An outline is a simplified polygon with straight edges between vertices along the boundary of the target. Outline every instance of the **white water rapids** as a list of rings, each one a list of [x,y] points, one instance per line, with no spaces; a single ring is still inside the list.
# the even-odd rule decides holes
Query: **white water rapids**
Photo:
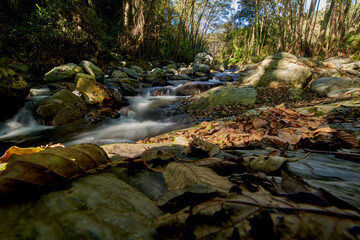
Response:
[[[97,127],[86,128],[85,133],[83,128],[74,130],[78,133],[71,132],[72,138],[63,136],[64,142],[58,136],[62,134],[57,128],[50,126],[44,126],[39,124],[34,118],[31,113],[31,107],[24,107],[13,117],[0,124],[0,143],[9,142],[14,144],[26,142],[35,139],[40,139],[45,136],[52,141],[59,141],[66,145],[70,145],[82,143],[94,143],[98,145],[121,142],[133,142],[148,137],[157,135],[173,129],[175,124],[168,120],[146,120],[149,111],[154,111],[150,114],[156,115],[159,107],[168,105],[181,97],[169,96],[163,96],[151,97],[148,90],[141,95],[134,97],[128,97],[130,105],[119,110],[121,117],[117,119],[109,119],[103,122]],[[42,99],[48,97],[50,93],[49,89],[45,88],[39,89],[31,89],[31,95],[27,99],[27,105],[34,105]],[[64,131],[64,127],[60,131]]]

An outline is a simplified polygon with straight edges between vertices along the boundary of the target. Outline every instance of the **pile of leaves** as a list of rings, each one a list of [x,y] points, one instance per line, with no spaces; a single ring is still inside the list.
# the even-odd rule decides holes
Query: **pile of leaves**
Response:
[[[126,160],[126,167],[143,171],[153,171],[161,174],[169,191],[159,199],[156,203],[166,214],[159,217],[155,223],[157,234],[156,239],[357,239],[360,235],[360,213],[358,209],[345,202],[322,189],[313,188],[286,170],[286,162],[295,161],[300,159],[291,159],[281,156],[280,151],[275,151],[266,156],[256,156],[232,158],[220,158],[214,157],[221,151],[218,146],[202,140],[193,136],[194,140],[189,142],[189,147],[184,148],[180,155],[175,151],[171,151],[160,148],[153,148],[144,152],[141,158]],[[281,174],[281,184],[276,183],[273,174]]]
[[[323,117],[307,116],[302,115],[292,110],[284,108],[270,108],[262,112],[257,116],[239,116],[233,121],[223,122],[219,121],[213,122],[202,122],[198,128],[182,131],[174,132],[156,137],[139,141],[139,143],[172,143],[176,138],[181,137],[192,140],[192,135],[212,143],[217,144],[223,149],[254,148],[261,148],[272,147],[278,149],[285,150],[290,149],[309,148],[330,150],[335,148],[346,147],[359,147],[359,142],[353,134],[340,130],[333,129],[327,126],[321,126],[327,121]]]
[[[180,152],[175,148],[154,147],[143,152],[140,157],[124,159],[118,162],[112,162],[101,148],[93,144],[76,145],[66,148],[46,148],[24,149],[12,148],[0,159],[6,168],[0,173],[0,193],[2,197],[7,193],[17,191],[25,191],[34,187],[53,187],[70,181],[75,178],[109,166],[124,167],[131,172],[153,172],[168,189],[157,198],[154,203],[164,212],[154,223],[157,239],[358,239],[360,235],[360,210],[322,189],[313,188],[287,170],[286,166],[287,162],[300,160],[284,157],[281,151],[277,150],[265,156],[256,155],[247,157],[221,157],[219,146],[200,139],[193,135],[188,145],[182,147]],[[246,131],[252,131],[250,125],[244,124],[242,128]],[[275,180],[274,176],[281,177],[281,183]],[[239,119],[235,124],[241,125],[244,120]]]

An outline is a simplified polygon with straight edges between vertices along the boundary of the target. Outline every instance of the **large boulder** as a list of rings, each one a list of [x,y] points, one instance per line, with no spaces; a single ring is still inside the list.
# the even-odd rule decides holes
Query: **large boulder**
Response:
[[[360,82],[359,80],[355,80],[343,78],[333,77],[324,77],[326,78],[321,78],[314,81],[311,85],[311,90],[316,93],[320,96],[337,97],[339,97],[345,93],[354,89],[360,88]]]
[[[192,99],[193,101],[191,105],[190,104],[190,109],[208,109],[212,107],[222,106],[232,104],[251,105],[255,103],[257,99],[257,93],[255,89],[251,86],[244,87],[240,88],[229,87],[223,86],[218,86],[220,87],[213,88],[201,94],[196,96]]]
[[[210,73],[210,69],[209,65],[203,64],[194,64],[193,69],[193,70],[196,74],[198,72],[202,73],[206,73],[206,74]]]
[[[86,72],[93,76],[103,76],[104,74],[104,72],[98,67],[93,63],[89,61],[84,60],[84,61],[81,62],[80,65]]]
[[[18,110],[24,104],[26,96],[29,94],[30,89],[26,81],[22,77],[12,70],[10,68],[0,67],[0,113],[1,111],[0,118],[0,122],[14,115]]]
[[[164,78],[166,77],[166,72],[163,70],[159,68],[156,68],[146,74],[143,79],[148,82],[152,82],[154,80]]]
[[[95,80],[87,78],[80,78],[77,83],[76,89],[81,93],[86,103],[90,105],[108,106],[112,104],[114,100],[111,95],[111,94],[107,88]]]
[[[73,80],[75,76],[79,73],[83,73],[84,71],[81,67],[73,63],[69,63],[67,64],[55,67],[52,70],[45,74],[44,79],[46,81],[51,82],[67,80]]]
[[[284,52],[283,52],[270,56],[269,56],[264,59],[259,67],[261,74],[261,79],[257,82],[250,83],[255,86],[261,86],[265,87],[268,86],[272,86],[285,85],[297,88],[301,88],[307,84],[311,79],[312,73],[310,68],[304,64],[298,61],[297,57],[291,54]]]
[[[194,61],[195,64],[204,64],[208,65],[212,67],[216,65],[214,58],[209,54],[205,52],[200,52],[202,53],[199,53],[195,56]]]
[[[75,95],[71,92],[67,90],[63,89],[56,93],[52,96],[40,102],[36,109],[36,114],[40,116],[46,123],[54,126],[58,126],[66,124],[78,119],[82,118],[83,114],[85,114],[87,110],[87,106],[83,99]]]

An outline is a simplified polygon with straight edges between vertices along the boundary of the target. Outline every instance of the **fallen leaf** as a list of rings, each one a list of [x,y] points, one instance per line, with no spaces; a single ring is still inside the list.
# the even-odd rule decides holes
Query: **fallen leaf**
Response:
[[[13,146],[9,148],[1,158],[0,156],[0,163],[2,163],[7,162],[12,155],[19,155],[32,154],[45,150],[45,148],[36,147],[28,148],[20,148],[16,146]]]
[[[265,127],[269,124],[268,121],[258,118],[255,118],[252,122],[253,127],[256,129],[263,128]]]
[[[212,157],[219,153],[220,151],[220,147],[217,145],[200,139],[193,135],[192,137],[193,139],[194,140],[189,143],[190,151],[188,154],[195,155],[200,154],[198,155],[203,155],[204,153],[208,155],[208,157]]]
[[[343,131],[340,131],[335,134],[335,137],[339,139],[351,147],[356,148],[360,147],[359,141],[357,140],[356,136],[353,135]]]
[[[198,166],[190,163],[180,163],[172,162],[168,164],[163,174],[164,179],[167,186],[169,190],[182,189],[192,186],[197,185],[201,185],[211,189],[214,189],[218,191],[227,193],[233,185],[226,177],[222,177],[216,174],[216,172],[210,168]]]
[[[13,155],[8,159],[8,163],[5,170],[0,173],[0,194],[15,192],[38,186],[51,186],[64,183],[69,180],[84,174],[93,169],[105,166],[110,162],[105,152],[101,148],[94,144],[82,144],[78,145],[75,145],[68,148],[50,148],[33,154],[19,155]]]
[[[286,160],[287,159],[285,157],[275,156],[270,155],[272,156],[254,156],[244,157],[244,161],[243,163],[246,168],[252,171],[259,171],[267,173],[270,173],[275,171],[279,169]]]
[[[356,236],[351,233],[350,229],[360,226],[360,215],[357,211],[344,210],[334,207],[322,207],[299,203],[295,203],[283,197],[276,197],[272,196],[266,192],[261,191],[257,193],[248,193],[240,195],[231,194],[224,198],[217,197],[212,200],[204,202],[194,207],[187,207],[177,213],[160,216],[155,222],[155,226],[159,238],[164,239],[171,239],[179,236],[186,237],[186,239],[356,239]]]

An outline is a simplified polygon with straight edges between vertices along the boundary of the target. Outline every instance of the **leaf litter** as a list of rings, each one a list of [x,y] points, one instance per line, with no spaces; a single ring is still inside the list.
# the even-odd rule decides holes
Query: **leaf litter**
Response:
[[[167,143],[172,144],[177,137],[188,139],[188,145],[183,147],[180,153],[177,148],[148,148],[140,157],[123,159],[118,163],[112,163],[101,148],[93,144],[77,145],[63,149],[57,148],[26,152],[17,151],[13,154],[8,154],[2,162],[6,164],[0,175],[0,193],[20,191],[30,185],[39,186],[54,186],[84,175],[97,169],[103,169],[107,166],[119,166],[127,168],[131,171],[149,171],[161,174],[168,191],[155,203],[165,213],[154,222],[158,239],[360,239],[360,212],[358,208],[340,199],[323,189],[314,188],[287,170],[287,164],[307,157],[289,158],[286,154],[288,150],[308,148],[309,152],[348,147],[357,152],[360,143],[352,132],[334,129],[323,124],[329,120],[324,117],[304,116],[292,110],[283,108],[270,108],[255,116],[239,116],[229,121],[204,122],[197,128],[179,131],[140,141],[140,143]],[[268,155],[236,156],[223,154],[221,150],[241,148],[261,148],[271,150]],[[275,177],[281,178],[281,185],[276,182]],[[338,118],[333,116],[331,121]]]

